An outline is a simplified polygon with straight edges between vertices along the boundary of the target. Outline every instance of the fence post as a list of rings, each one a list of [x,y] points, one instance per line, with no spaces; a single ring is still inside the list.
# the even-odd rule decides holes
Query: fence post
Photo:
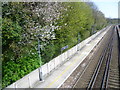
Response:
[[[49,66],[47,62],[47,74],[49,74]]]
[[[54,59],[54,70],[56,66],[55,63],[55,57]]]
[[[28,76],[29,87],[32,88],[30,80],[30,76]]]

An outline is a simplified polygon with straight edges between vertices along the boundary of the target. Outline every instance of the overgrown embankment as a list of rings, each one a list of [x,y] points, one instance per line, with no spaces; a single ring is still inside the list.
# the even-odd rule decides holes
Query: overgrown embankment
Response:
[[[2,39],[3,57],[2,62],[3,62],[2,66],[3,70],[2,75],[3,79],[2,80],[2,84],[3,88],[9,85],[17,80],[21,78],[35,69],[39,67],[40,63],[44,64],[52,59],[57,56],[60,55],[61,51],[60,51],[62,47],[68,45],[68,49],[72,47],[78,43],[78,39],[81,41],[85,39],[102,28],[106,25],[106,20],[103,15],[92,2],[87,3],[81,2],[23,2],[5,2],[7,3],[2,3]],[[38,43],[38,37],[40,41],[41,53],[42,62],[40,62],[37,51]]]

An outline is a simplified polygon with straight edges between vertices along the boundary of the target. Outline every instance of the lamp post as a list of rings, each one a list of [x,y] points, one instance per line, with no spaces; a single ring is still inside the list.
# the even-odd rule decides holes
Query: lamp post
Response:
[[[94,32],[95,25],[92,25],[92,28],[91,35],[95,33]]]
[[[79,51],[79,47],[80,39],[80,33],[78,33],[78,44],[77,51]]]
[[[38,35],[38,54],[40,62],[39,73],[39,80],[42,81],[43,81],[42,71],[41,64],[42,66],[41,61],[42,63],[41,59],[41,55],[40,48],[41,50],[40,40],[39,36],[42,36],[40,35]]]

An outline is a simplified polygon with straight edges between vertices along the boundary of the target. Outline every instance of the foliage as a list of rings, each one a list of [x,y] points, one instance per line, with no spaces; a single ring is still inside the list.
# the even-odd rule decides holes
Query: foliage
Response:
[[[81,41],[93,34],[93,30],[96,31],[100,29],[106,25],[106,21],[104,16],[102,12],[98,11],[95,5],[91,2],[92,3],[78,2],[26,2],[4,2],[6,3],[2,3],[2,11],[3,9],[2,18],[2,36],[3,44],[2,42],[3,52],[3,78],[2,82],[3,84],[2,86],[3,88],[9,85],[17,80],[21,78],[35,69],[39,67],[40,63],[44,64],[44,63],[48,62],[52,59],[61,54],[60,50],[63,46],[68,45],[69,47],[68,49],[72,47],[78,43],[78,39],[79,37]],[[40,62],[37,52],[38,46],[38,38],[40,41],[40,46],[41,56],[42,62]],[[80,34],[79,36],[77,35]]]
[[[3,76],[2,82],[2,86],[5,87],[7,85],[9,85],[17,80],[21,78],[30,72],[39,67],[39,63],[38,58],[34,57],[34,59],[31,55],[31,57],[25,57],[18,60],[16,61],[18,62],[16,62],[12,60],[10,60],[10,61],[5,63],[3,62],[4,67],[3,68],[2,76]]]
[[[86,2],[92,9],[92,14],[94,21],[92,28],[95,30],[99,30],[107,25],[107,23],[103,13],[102,12],[98,10],[97,6],[92,2]]]
[[[112,18],[107,18],[107,23],[110,24],[119,24],[120,23],[120,19],[119,18],[115,18],[111,19]]]
[[[55,30],[56,38],[56,42],[54,43],[59,43],[60,47],[62,47],[66,45],[69,45],[69,49],[70,48],[75,45],[77,44],[78,33],[80,33],[81,37],[80,37],[82,40],[88,37],[89,35],[90,37],[90,30],[91,26],[93,23],[92,15],[92,11],[89,6],[82,2],[68,3],[69,2],[65,3],[64,4],[65,9],[66,7],[66,11],[64,11],[60,18],[57,22],[58,22],[58,26],[62,26],[57,30]]]
[[[18,23],[15,23],[10,20],[11,19],[5,18],[4,18],[2,22],[2,33],[3,37],[2,35],[2,41],[3,53],[6,54],[8,54],[3,56],[4,58],[4,60],[11,59],[15,59],[15,56],[17,59],[16,55],[17,56],[16,52],[17,54],[16,50],[18,49],[16,46],[16,42],[17,42],[21,39],[21,35],[20,37],[22,29],[19,25]],[[14,58],[11,56],[14,55]]]

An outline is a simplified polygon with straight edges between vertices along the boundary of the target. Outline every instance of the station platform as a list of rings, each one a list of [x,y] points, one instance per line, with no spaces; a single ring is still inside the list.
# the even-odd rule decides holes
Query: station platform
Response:
[[[68,60],[66,61],[68,62],[66,62],[56,69],[45,78],[44,79],[41,83],[41,81],[37,82],[33,88],[59,88],[67,79],[80,64],[80,63],[84,61],[84,60],[89,54],[93,49],[100,41],[102,39],[109,29],[105,29],[107,30],[103,30],[105,31],[103,32],[95,38],[93,38],[95,39],[90,41],[92,42],[87,43],[84,47],[77,52],[76,53],[73,57]],[[83,67],[85,64],[84,62],[84,64]]]

